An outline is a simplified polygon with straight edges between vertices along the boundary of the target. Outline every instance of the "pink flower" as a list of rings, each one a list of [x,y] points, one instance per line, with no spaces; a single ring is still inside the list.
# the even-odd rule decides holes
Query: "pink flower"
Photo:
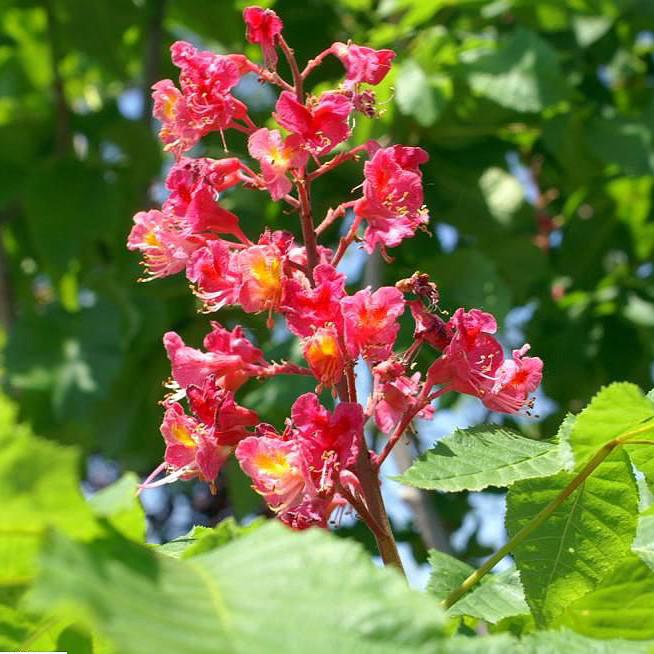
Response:
[[[539,385],[542,375],[542,361],[538,358],[523,356],[528,350],[528,345],[514,352],[512,360],[505,361],[502,347],[492,335],[496,330],[496,321],[492,315],[476,309],[466,312],[462,309],[458,309],[448,323],[447,327],[452,336],[441,357],[433,363],[428,372],[428,380],[432,385],[439,384],[458,392],[477,396],[489,409],[509,413],[517,412],[528,403],[528,397]]]
[[[311,392],[299,397],[292,406],[291,413],[294,438],[298,441],[306,466],[307,474],[317,494],[322,497],[333,496],[340,471],[346,469],[355,463],[363,437],[363,425],[364,421],[363,410],[360,404],[345,402],[339,403],[332,414],[321,405],[317,396]]]
[[[346,70],[346,79],[353,84],[364,83],[376,85],[382,81],[390,70],[392,61],[397,54],[390,49],[377,50],[367,47],[337,42],[330,47],[333,54],[340,59]]]
[[[414,338],[422,340],[428,343],[439,350],[443,350],[449,342],[451,338],[451,334],[449,333],[445,322],[438,316],[428,312],[420,300],[407,301],[415,323]]]
[[[282,296],[282,285],[283,265],[281,253],[273,246],[257,245],[246,249],[238,253],[238,269],[242,276],[242,283],[239,295],[239,300],[244,311],[248,313],[256,313],[264,311],[272,312],[278,307]]]
[[[543,361],[538,357],[524,357],[531,347],[526,344],[518,350],[513,350],[512,359],[505,360],[495,373],[495,381],[491,388],[482,398],[483,403],[491,410],[508,413],[515,413],[528,403],[528,398],[540,385],[542,378]]]
[[[275,47],[276,38],[281,32],[283,28],[283,24],[281,20],[273,10],[265,9],[255,6],[251,6],[246,8],[243,12],[243,17],[246,24],[246,38],[248,42],[260,45],[264,56],[264,62],[266,67],[271,69],[275,67],[278,59]]]
[[[332,414],[321,405],[316,395],[309,393],[298,398],[292,408],[291,420],[283,434],[278,434],[270,425],[260,425],[257,429],[259,436],[245,438],[236,447],[236,456],[243,470],[252,480],[254,489],[262,495],[272,510],[278,513],[280,519],[296,529],[301,529],[314,525],[326,527],[328,517],[337,505],[341,505],[345,502],[336,492],[337,481],[342,472],[355,463],[363,436],[363,412],[360,404],[340,403]]]
[[[418,166],[428,160],[428,154],[420,148],[395,146],[387,148],[379,149],[365,165],[364,197],[355,204],[355,214],[368,222],[364,235],[364,246],[367,252],[372,252],[378,244],[384,247],[395,247],[405,239],[413,236],[418,228],[428,222],[428,215],[423,203],[424,199],[421,174]]]
[[[343,323],[339,300],[345,296],[345,277],[329,264],[320,264],[314,270],[315,287],[311,287],[306,277],[294,277],[286,279],[284,291],[284,301],[281,309],[284,313],[287,320],[289,331],[298,336],[310,336],[314,330],[331,323],[340,329]]]
[[[189,387],[189,403],[194,415],[188,416],[181,405],[175,402],[168,404],[161,427],[161,432],[166,444],[164,462],[169,473],[164,479],[144,486],[162,485],[176,480],[197,477],[204,481],[213,483],[220,470],[237,443],[248,435],[246,427],[254,425],[258,420],[256,413],[236,404],[233,394],[216,386],[214,379],[208,377],[201,388],[193,386]]]
[[[198,235],[194,235],[183,223],[173,216],[158,210],[151,210],[146,212],[138,212],[133,218],[134,224],[128,237],[127,246],[129,250],[137,250],[142,253],[143,261],[147,274],[144,280],[166,277],[177,273],[184,269],[192,253],[204,244],[205,239]]]
[[[248,149],[251,156],[259,161],[266,186],[273,200],[278,200],[285,196],[293,187],[287,176],[288,170],[300,168],[306,164],[309,155],[301,146],[301,139],[296,135],[292,135],[283,140],[279,131],[262,128],[250,135],[248,142]]]
[[[159,135],[166,148],[179,158],[183,152],[191,148],[198,140],[211,131],[227,129],[234,118],[242,118],[248,113],[245,105],[231,95],[230,91],[238,82],[242,73],[256,68],[241,55],[219,55],[206,51],[199,51],[187,42],[179,41],[171,46],[172,62],[181,69],[180,78],[181,93],[170,80],[163,80],[153,85],[154,115],[163,124]]]
[[[235,327],[231,332],[225,329],[217,322],[212,322],[212,330],[204,339],[205,352],[185,345],[180,336],[174,332],[167,332],[164,336],[164,343],[172,368],[173,379],[183,388],[193,385],[201,387],[209,376],[214,376],[217,385],[228,390],[236,390],[251,377],[258,375],[266,364],[262,352],[246,338],[240,326]]]
[[[380,380],[379,386],[376,390],[377,400],[374,405],[374,417],[376,425],[383,433],[390,434],[397,425],[405,413],[414,406],[417,395],[420,389],[420,373],[416,372],[410,377],[402,374],[385,380]],[[433,406],[427,405],[416,415],[424,419],[431,419],[434,414]]]
[[[153,107],[153,116],[162,123],[159,135],[160,139],[165,146],[165,150],[170,151],[178,158],[185,151],[193,147],[204,134],[204,127],[196,121],[188,108],[186,101],[182,94],[168,78],[155,83],[152,87]]]
[[[202,301],[205,311],[211,312],[216,311],[224,306],[236,304],[238,300],[238,291],[240,283],[240,276],[236,269],[234,257],[227,242],[219,240],[210,240],[205,246],[198,249],[189,257],[186,267],[186,276],[193,285],[193,292]]]
[[[331,500],[316,498],[309,496],[305,496],[302,501],[279,514],[279,519],[291,528],[295,530],[303,530],[312,527],[319,527],[326,528],[328,519],[335,507],[345,503],[336,496]]]
[[[349,354],[353,359],[360,355],[373,362],[380,361],[389,357],[399,330],[398,318],[403,314],[405,305],[402,293],[394,287],[381,287],[373,293],[367,288],[356,293],[352,296],[343,298],[341,304],[345,327],[345,342]]]
[[[271,316],[272,312],[278,309],[282,299],[284,282],[286,278],[285,263],[288,252],[293,246],[292,236],[286,232],[266,232],[259,238],[259,244],[244,249],[236,254],[236,263],[241,279],[241,283],[239,291],[239,301],[244,311],[248,313],[256,313],[268,310],[270,325],[272,320]]]
[[[234,397],[234,393],[222,387],[220,379],[213,375],[203,380],[202,386],[191,385],[187,389],[187,396],[190,408],[195,416],[212,430],[212,434],[217,443],[222,446],[234,446],[248,435],[247,427],[255,426],[259,420],[255,411],[248,409],[237,404]]]
[[[317,99],[310,99],[307,106],[299,102],[293,94],[284,90],[280,95],[276,105],[275,118],[282,127],[299,136],[310,152],[317,156],[326,154],[339,144],[347,139],[350,134],[348,119],[353,108],[351,100],[341,93],[331,92],[324,93]]]
[[[338,333],[334,324],[329,323],[326,325],[318,328],[314,333],[303,340],[302,349],[305,358],[311,370],[318,380],[321,386],[332,387],[340,381],[343,375],[345,363],[345,358],[340,346]]]
[[[247,112],[245,105],[230,94],[231,89],[239,82],[241,74],[242,59],[234,60],[231,56],[220,55],[207,51],[200,51],[186,41],[176,41],[171,47],[172,62],[180,69],[180,86],[189,110],[198,121],[206,123],[206,131],[226,129],[233,118],[244,116]]]
[[[194,463],[199,441],[207,435],[205,430],[197,420],[186,415],[182,406],[178,403],[172,403],[166,410],[160,430],[166,444],[165,461],[168,466],[175,469],[190,468]],[[193,472],[189,472],[189,476],[194,476]]]
[[[261,494],[270,508],[275,512],[286,511],[300,500],[305,487],[304,464],[297,442],[263,436],[246,438],[238,444],[235,454],[243,471],[251,478],[254,490]]]
[[[443,351],[443,355],[433,363],[428,372],[429,381],[433,384],[445,385],[458,392],[477,396],[487,387],[494,382],[494,373],[503,361],[503,351],[501,346],[492,335],[496,330],[496,323],[493,315],[474,309],[467,313],[460,307],[447,324],[447,330],[452,335],[450,342]]]
[[[163,207],[170,209],[176,216],[186,216],[194,196],[198,189],[205,187],[209,188],[215,195],[238,184],[242,179],[241,164],[240,160],[234,157],[217,160],[206,158],[192,158],[182,157],[171,167],[166,180],[166,188],[171,192]]]

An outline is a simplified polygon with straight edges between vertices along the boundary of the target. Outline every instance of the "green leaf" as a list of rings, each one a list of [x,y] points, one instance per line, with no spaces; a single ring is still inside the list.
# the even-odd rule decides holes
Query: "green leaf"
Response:
[[[192,649],[193,654],[269,654],[273,652],[312,654],[342,652],[402,654],[431,653],[442,634],[443,616],[432,598],[410,590],[397,572],[376,568],[361,548],[317,529],[295,534],[278,523],[270,523],[249,535],[209,553],[184,560],[173,559],[115,536],[84,545],[54,533],[43,550],[40,575],[30,602],[36,606],[81,606],[124,654],[178,654]]]
[[[589,638],[566,629],[555,631],[541,631],[530,634],[519,640],[509,634],[501,634],[482,637],[474,637],[456,636],[444,642],[444,654],[610,654],[651,654],[651,642],[633,642],[615,639],[607,640],[597,640]]]
[[[517,570],[511,569],[485,578],[479,586],[466,595],[448,610],[447,615],[451,616],[466,615],[478,618],[494,624],[506,618],[521,615],[529,614],[529,608],[526,601]]]
[[[644,425],[646,420],[652,420],[652,428],[654,432],[654,406],[636,385],[629,383],[615,383],[602,389],[578,416],[572,429],[569,441],[573,451],[577,467],[581,467],[602,446],[619,435]]]
[[[500,426],[482,426],[456,431],[438,442],[435,447],[418,458],[402,476],[395,478],[403,483],[424,489],[451,492],[466,490],[479,491],[489,486],[504,487],[509,486],[518,480],[555,474],[563,468],[558,444],[527,439],[514,432]]]
[[[629,459],[624,452],[617,451],[605,460],[554,512],[549,518],[516,546],[513,552],[528,603],[538,624],[545,625],[552,623],[571,602],[594,589],[602,580],[630,550],[636,528],[638,504],[638,494]],[[506,523],[508,534],[512,537],[563,491],[574,477],[572,473],[560,473],[555,476],[518,482],[508,491]]]
[[[133,473],[127,473],[116,482],[93,495],[89,501],[92,510],[97,517],[108,519],[110,523],[124,535],[138,542],[144,542],[147,524],[143,509],[137,498],[137,490],[140,479]]]
[[[452,591],[461,585],[461,583],[475,570],[472,566],[445,553],[437,550],[430,550],[429,555],[429,563],[431,567],[431,572],[428,587],[429,592],[440,601],[444,600]]]
[[[195,526],[185,535],[158,547],[157,550],[175,558],[189,558],[215,549],[246,535],[262,526],[267,521],[263,518],[259,518],[245,526],[239,525],[233,517],[229,517],[213,528],[201,526]]]
[[[598,117],[591,120],[586,127],[586,139],[589,147],[604,163],[618,166],[626,175],[650,175],[654,173],[654,154],[652,154],[652,139],[651,130],[645,123],[637,122],[618,117],[606,118]]]
[[[637,530],[636,537],[632,547],[633,552],[638,556],[654,571],[654,505],[640,515]]]
[[[408,60],[401,66],[396,83],[396,101],[402,114],[414,117],[419,124],[427,127],[435,123],[444,110],[447,100],[445,93],[448,90],[441,85],[434,85],[421,66],[413,60]]]
[[[468,82],[474,93],[490,99],[503,106],[519,112],[538,112],[567,98],[569,93],[565,78],[560,71],[557,54],[548,43],[533,32],[520,27],[497,51],[481,55],[465,66]]]
[[[519,650],[519,654],[641,654],[650,654],[652,643],[640,643],[617,639],[603,640],[595,640],[573,632],[569,630],[559,631],[540,631],[529,635],[521,641],[522,649]]]
[[[48,527],[55,526],[76,538],[90,538],[97,532],[94,518],[89,506],[80,494],[78,472],[78,454],[73,448],[65,447],[33,436],[25,426],[5,423],[0,428],[0,534],[0,585],[20,585],[28,582],[34,572],[35,556],[43,531]]]
[[[565,623],[581,633],[596,638],[624,638],[636,640],[654,639],[654,575],[651,568],[633,554],[622,561],[608,577],[591,593],[572,604],[565,615]]]
[[[481,619],[494,624],[506,618],[529,613],[529,608],[526,604],[516,569],[511,569],[496,575],[487,575],[478,585],[465,595],[447,611],[447,616],[469,616]],[[438,600],[443,600],[454,590],[474,571],[472,567],[442,552],[431,550],[429,557],[429,562],[432,568],[428,589]]]
[[[443,654],[523,654],[521,643],[514,637],[509,634],[499,634],[482,637],[477,637],[457,635],[452,638],[447,639],[444,643]]]
[[[117,216],[114,194],[102,175],[102,170],[73,159],[58,161],[46,161],[34,169],[28,180],[25,195],[27,224],[43,265],[58,276],[66,272],[71,261],[82,255],[94,239],[99,239],[106,230],[111,228]]]
[[[108,391],[109,385],[119,370],[123,356],[124,327],[118,307],[107,300],[99,299],[95,305],[70,315],[53,305],[44,313],[25,313],[12,327],[9,338],[6,362],[10,384],[17,389],[36,392],[50,391],[54,419],[62,420],[87,416],[94,403]]]
[[[509,225],[513,217],[523,204],[524,200],[524,190],[517,178],[500,167],[490,167],[484,172],[479,181],[479,185],[491,215],[502,225]]]
[[[26,426],[16,423],[13,406],[8,399],[0,395],[0,532],[0,587],[24,585],[30,581],[35,571],[36,558],[44,532],[51,528],[56,528],[76,539],[89,540],[103,532],[101,518],[110,527],[141,541],[145,533],[145,517],[135,494],[137,480],[135,475],[125,475],[119,482],[99,492],[88,503],[80,493],[79,456],[77,450],[34,436]]]
[[[573,18],[573,28],[578,44],[583,48],[587,47],[599,39],[606,34],[613,24],[613,19],[605,16],[588,16],[578,15]]]

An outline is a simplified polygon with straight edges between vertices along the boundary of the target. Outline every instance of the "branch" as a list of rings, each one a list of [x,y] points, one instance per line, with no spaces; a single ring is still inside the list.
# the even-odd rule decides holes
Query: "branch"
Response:
[[[358,158],[359,154],[364,151],[367,151],[368,146],[366,143],[353,148],[347,152],[340,153],[336,155],[331,159],[324,163],[307,175],[307,178],[312,181],[325,174],[349,160]]]
[[[295,91],[298,102],[304,104],[303,79],[298,66],[297,61],[294,55],[294,51],[290,48],[284,38],[279,34],[279,45],[290,67],[293,78]]]

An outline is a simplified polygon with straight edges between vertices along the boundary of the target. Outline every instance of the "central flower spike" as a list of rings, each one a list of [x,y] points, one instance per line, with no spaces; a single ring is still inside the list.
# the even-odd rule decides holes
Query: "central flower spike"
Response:
[[[379,491],[378,469],[415,418],[431,418],[436,398],[449,390],[476,396],[492,411],[514,413],[531,406],[531,397],[542,377],[542,361],[523,346],[506,359],[496,337],[496,320],[485,311],[459,309],[450,317],[440,306],[440,291],[427,274],[416,272],[393,287],[349,289],[339,266],[357,241],[368,254],[378,249],[387,261],[386,248],[399,246],[425,226],[429,217],[424,205],[423,172],[429,156],[422,148],[397,145],[382,146],[374,141],[348,146],[357,111],[374,120],[379,117],[374,87],[386,79],[396,53],[347,42],[334,42],[302,68],[282,33],[284,24],[273,10],[252,6],[243,10],[247,40],[262,47],[263,64],[255,64],[240,54],[214,54],[178,40],[171,48],[172,61],[179,70],[179,85],[164,79],[153,86],[154,116],[161,122],[160,139],[175,158],[164,183],[169,194],[160,209],[136,213],[127,248],[140,252],[147,280],[184,272],[203,312],[215,312],[232,306],[224,320],[232,320],[236,308],[248,313],[267,313],[267,328],[276,327],[271,341],[285,347],[290,331],[300,342],[286,351],[294,359],[268,362],[241,327],[214,322],[201,350],[191,347],[174,331],[163,337],[172,372],[161,431],[166,445],[164,461],[150,478],[165,470],[166,476],[143,486],[161,485],[179,479],[199,478],[214,487],[222,465],[233,452],[256,490],[280,519],[295,529],[323,526],[349,503],[376,535],[384,561],[400,565]],[[332,391],[329,409],[313,392],[296,398],[282,432],[260,421],[255,412],[237,403],[235,393],[255,386],[276,375],[300,375],[315,379],[316,392]],[[352,167],[364,156],[363,177],[348,183],[351,195],[320,217],[312,203],[312,185],[346,162]],[[263,192],[284,208],[274,212],[276,224],[288,227],[252,235],[254,216],[243,226],[232,206],[249,192]],[[234,93],[242,77],[250,73],[279,91],[273,114],[258,124]],[[247,138],[248,160],[226,155],[219,159],[183,156],[210,132],[218,132],[227,153],[227,139],[238,131],[238,152]],[[341,62],[345,76],[336,87],[309,87],[311,74],[329,56]],[[379,453],[368,452],[362,431],[368,419],[389,438]],[[404,351],[396,351],[400,322],[408,303],[414,324],[413,341]],[[373,371],[373,388],[369,398],[361,398],[355,375],[359,358]],[[421,373],[416,366],[435,351],[437,358]],[[283,53],[289,66],[277,70],[278,54]],[[219,141],[216,137],[204,150],[214,152]],[[250,321],[259,337],[259,320]]]

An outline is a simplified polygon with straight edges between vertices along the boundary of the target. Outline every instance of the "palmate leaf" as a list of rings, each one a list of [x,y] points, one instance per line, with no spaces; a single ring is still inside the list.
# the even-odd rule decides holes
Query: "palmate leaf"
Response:
[[[457,431],[438,442],[435,447],[421,456],[398,480],[405,484],[423,489],[450,492],[466,490],[479,491],[489,486],[506,487],[519,480],[553,475],[562,469],[562,460],[558,444],[528,439],[506,428],[497,426],[481,426]]]
[[[624,638],[638,640],[654,639],[654,573],[640,558],[632,554],[624,559],[604,581],[592,592],[572,604],[567,610],[564,621],[578,632],[597,638]]]
[[[54,534],[42,553],[42,571],[31,599],[33,606],[80,606],[124,654],[178,654],[186,651],[195,654],[268,654],[272,652],[297,653],[409,654],[437,652],[444,618],[433,598],[410,590],[396,572],[376,568],[358,545],[347,543],[317,529],[295,534],[278,523],[271,523],[214,551],[184,560],[164,556],[115,535],[85,544]]]
[[[550,517],[515,548],[513,552],[520,574],[527,601],[538,624],[551,624],[571,602],[593,590],[630,550],[636,528],[638,500],[637,488],[629,459],[624,452],[617,451],[604,461],[582,485],[566,499]],[[560,473],[554,476],[518,482],[508,491],[506,525],[511,538],[557,496],[573,479],[572,473]]]
[[[508,570],[502,573],[485,577],[481,583],[464,596],[447,611],[448,616],[469,616],[481,619],[494,624],[505,618],[529,613],[529,608],[525,601],[517,570]],[[438,600],[443,600],[467,578],[474,570],[471,566],[444,553],[434,550],[430,552],[429,560],[432,570],[428,589]]]

